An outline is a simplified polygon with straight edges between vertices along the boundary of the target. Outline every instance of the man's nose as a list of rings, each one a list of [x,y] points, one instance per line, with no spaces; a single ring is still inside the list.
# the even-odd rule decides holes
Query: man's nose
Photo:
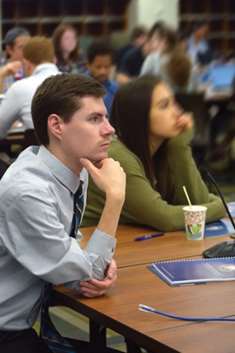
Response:
[[[113,127],[110,123],[108,119],[106,118],[105,118],[102,128],[102,133],[105,134],[113,135],[115,133],[115,129]]]

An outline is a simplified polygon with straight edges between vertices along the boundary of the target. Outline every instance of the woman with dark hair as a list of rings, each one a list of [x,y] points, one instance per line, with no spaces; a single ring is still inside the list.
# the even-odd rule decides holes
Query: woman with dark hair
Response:
[[[184,114],[177,104],[169,87],[156,76],[142,76],[121,87],[117,93],[114,99],[111,117],[111,122],[115,128],[118,139],[114,140],[109,151],[109,156],[119,161],[127,175],[126,198],[120,221],[120,223],[138,224],[150,226],[163,231],[172,231],[184,228],[184,223],[182,206],[186,204],[185,196],[182,188],[185,184],[192,203],[207,206],[207,221],[212,221],[224,216],[224,209],[219,198],[209,193],[194,162],[191,152],[190,144],[192,119],[189,114]],[[103,207],[105,195],[101,194],[91,182],[89,187],[87,207],[83,225],[93,225],[98,218]]]
[[[58,67],[61,72],[70,73],[83,73],[86,69],[86,61],[84,55],[80,52],[79,48],[79,44],[78,35],[76,29],[72,25],[63,23],[59,25],[54,31],[52,37],[52,41],[53,41],[56,59],[56,63]]]

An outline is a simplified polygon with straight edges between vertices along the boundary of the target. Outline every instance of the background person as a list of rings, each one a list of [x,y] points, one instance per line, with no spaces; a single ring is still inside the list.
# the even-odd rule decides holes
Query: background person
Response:
[[[212,50],[208,41],[209,27],[209,23],[204,21],[201,21],[194,23],[192,33],[189,38],[188,41],[187,46],[187,50],[192,62],[192,65],[197,67],[198,66],[204,66],[209,64],[213,59],[213,54]]]
[[[130,49],[137,48],[141,47],[145,42],[147,38],[147,31],[145,27],[143,26],[137,26],[133,28],[133,29],[130,36],[130,41],[125,45],[119,48],[116,53],[115,58],[116,70],[119,71],[119,69],[122,63],[123,58]]]
[[[23,49],[25,45],[28,41],[30,37],[29,31],[23,27],[14,27],[7,32],[3,40],[3,46],[5,50],[5,56],[1,58],[0,77],[0,91],[4,93],[11,85],[13,83],[17,80],[24,78],[24,72],[22,64],[23,56]]]
[[[79,39],[77,31],[75,27],[69,24],[62,23],[54,31],[52,37],[55,53],[56,59],[56,63],[60,71],[66,73],[83,73],[86,69],[86,60],[84,55],[79,47]]]
[[[87,51],[88,69],[87,74],[88,74],[100,82],[104,87],[106,91],[106,95],[104,97],[104,102],[107,110],[110,115],[111,112],[112,102],[118,88],[118,85],[116,81],[110,79],[111,74],[113,65],[113,57],[114,53],[112,48],[110,44],[106,41],[101,39],[102,40],[96,40],[88,47]]]
[[[109,156],[119,161],[127,176],[126,197],[124,206],[119,223],[150,226],[163,231],[172,231],[184,229],[184,217],[182,207],[186,202],[182,186],[186,185],[192,204],[198,204],[207,206],[207,221],[212,221],[224,216],[224,208],[219,198],[209,192],[201,177],[193,159],[190,146],[190,128],[192,124],[190,116],[183,113],[175,101],[171,90],[160,78],[152,76],[143,76],[123,86],[118,91],[113,103],[111,122],[115,128],[118,139],[114,140],[109,150]],[[99,217],[103,204],[104,195],[91,183],[89,187],[88,198],[88,204],[83,222],[83,226],[94,225]]]
[[[159,50],[159,47],[161,44],[162,33],[165,33],[165,24],[161,21],[157,21],[151,28],[148,33],[145,41],[141,46],[130,49],[124,56],[117,72],[116,78],[119,84],[123,84],[136,77],[140,74],[143,63],[146,57],[151,53]]]
[[[0,104],[0,138],[4,138],[7,134],[13,123],[17,120],[23,123],[23,129],[27,130],[29,129],[33,129],[33,125],[31,113],[31,103],[35,92],[39,85],[49,76],[58,74],[59,72],[54,62],[54,49],[51,40],[42,36],[36,36],[29,39],[23,50],[23,59],[25,72],[28,77],[16,82],[9,88]]]

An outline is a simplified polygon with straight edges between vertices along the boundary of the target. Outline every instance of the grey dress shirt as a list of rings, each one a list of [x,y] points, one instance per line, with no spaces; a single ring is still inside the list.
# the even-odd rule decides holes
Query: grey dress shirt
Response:
[[[39,312],[41,303],[40,298],[45,281],[55,284],[66,283],[75,286],[82,280],[87,280],[93,277],[101,279],[107,266],[111,262],[116,239],[96,229],[84,250],[80,248],[79,241],[69,236],[71,228],[73,213],[73,195],[77,189],[82,179],[85,200],[87,191],[88,175],[84,169],[80,175],[80,179],[44,147],[33,146],[26,149],[9,168],[0,182],[0,311],[0,330],[11,330],[24,329],[32,326]],[[82,235],[78,233],[78,238]]]

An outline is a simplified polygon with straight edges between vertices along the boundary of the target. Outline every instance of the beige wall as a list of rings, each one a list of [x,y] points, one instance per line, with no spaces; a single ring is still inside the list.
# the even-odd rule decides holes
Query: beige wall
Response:
[[[158,20],[162,20],[172,27],[177,28],[178,26],[178,6],[179,0],[131,0],[128,11],[128,26],[130,31],[134,27],[139,24],[144,25],[149,29],[153,23]]]

